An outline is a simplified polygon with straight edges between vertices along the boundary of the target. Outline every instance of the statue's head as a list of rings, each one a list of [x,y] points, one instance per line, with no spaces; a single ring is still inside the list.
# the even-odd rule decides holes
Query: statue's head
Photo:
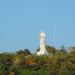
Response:
[[[46,36],[43,30],[42,30],[40,34],[40,37],[45,38],[46,38]]]

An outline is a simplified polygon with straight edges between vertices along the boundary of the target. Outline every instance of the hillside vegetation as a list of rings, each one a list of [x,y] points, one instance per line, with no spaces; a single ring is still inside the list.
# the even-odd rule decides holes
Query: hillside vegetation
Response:
[[[75,49],[73,46],[73,50],[70,52],[66,52],[65,48],[63,47],[62,46],[60,50],[55,49],[55,48],[50,46],[46,46],[46,48],[49,54],[48,56],[44,55],[42,56],[37,56],[35,52],[35,54],[31,54],[30,50],[27,49],[23,50],[19,50],[18,52],[12,53],[1,53],[0,56],[0,75],[75,75]],[[35,51],[39,51],[39,47],[38,49]]]

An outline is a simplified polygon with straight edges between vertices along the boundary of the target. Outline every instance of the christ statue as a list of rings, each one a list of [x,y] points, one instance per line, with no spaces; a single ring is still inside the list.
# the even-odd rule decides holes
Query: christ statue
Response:
[[[41,30],[40,37],[40,51],[37,52],[38,57],[40,55],[47,55],[48,54],[45,47],[46,40],[46,36],[44,32],[42,31]]]

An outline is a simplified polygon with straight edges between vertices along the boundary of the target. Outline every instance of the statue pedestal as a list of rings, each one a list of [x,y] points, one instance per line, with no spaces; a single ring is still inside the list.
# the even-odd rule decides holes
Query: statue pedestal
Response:
[[[45,49],[45,52],[43,49],[42,51],[38,51],[37,54],[38,56],[43,55],[48,55],[48,53]]]

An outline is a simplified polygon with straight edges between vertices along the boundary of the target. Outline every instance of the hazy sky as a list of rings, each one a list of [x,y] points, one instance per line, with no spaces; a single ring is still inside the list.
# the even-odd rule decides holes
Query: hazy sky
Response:
[[[57,48],[61,48],[59,47],[64,44],[65,46],[66,47],[75,46],[75,0],[0,0],[0,52],[12,51],[16,51],[23,48],[28,48],[32,51],[35,51],[36,49],[39,45],[39,34],[41,30],[42,29],[43,29],[47,36],[47,44],[48,44]]]

